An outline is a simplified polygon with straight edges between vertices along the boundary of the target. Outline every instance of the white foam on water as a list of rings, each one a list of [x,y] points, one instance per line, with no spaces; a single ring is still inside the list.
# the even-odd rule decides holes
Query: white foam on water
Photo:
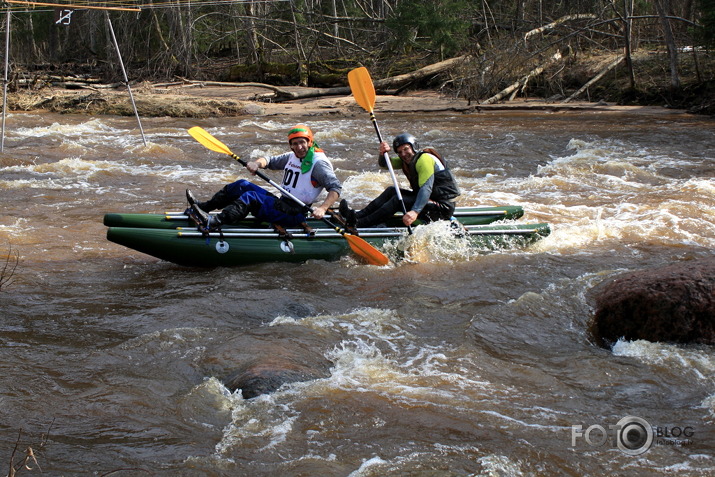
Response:
[[[20,137],[37,137],[48,136],[53,137],[58,136],[82,138],[92,135],[102,137],[105,141],[107,135],[118,136],[126,135],[126,130],[116,128],[109,126],[101,119],[96,118],[77,124],[66,124],[54,123],[48,126],[28,127],[13,128],[11,132]]]
[[[623,146],[607,143],[591,144],[572,139],[571,147],[576,152],[569,156],[556,158],[538,169],[537,176],[523,182],[530,185],[525,194],[533,198],[531,202],[523,205],[528,215],[535,214],[552,225],[552,234],[535,246],[538,251],[577,253],[590,245],[606,246],[610,243],[651,243],[668,245],[681,244],[711,248],[715,246],[715,196],[713,192],[715,180],[668,178],[657,173],[662,167],[676,167],[682,163],[670,158],[655,157],[642,151],[626,151]]]
[[[286,440],[300,414],[292,404],[294,401],[319,395],[326,390],[336,389],[332,376],[324,380],[320,380],[284,385],[275,392],[244,400],[238,392],[232,395],[233,409],[231,424],[224,429],[224,435],[216,447],[218,455],[224,455],[236,446],[244,445],[248,441],[262,450],[274,448]],[[317,330],[324,329],[333,330],[346,335],[349,341],[364,343],[378,338],[387,349],[398,347],[398,341],[406,341],[406,334],[398,325],[398,317],[388,311],[368,309],[360,309],[345,315],[319,315],[300,319],[284,316],[276,317],[268,326],[280,326],[285,324],[306,326]],[[373,351],[366,351],[369,355]]]
[[[699,476],[708,477],[712,476],[712,468],[703,468],[703,465],[707,465],[712,466],[713,456],[704,454],[692,454],[683,456],[688,461],[672,465],[656,468],[664,475],[676,475]]]
[[[210,408],[213,412],[230,411],[233,404],[232,395],[228,389],[215,377],[209,377],[201,383],[197,385],[187,394],[186,401],[192,401],[196,404],[192,407],[201,411],[206,407]]]
[[[388,461],[376,456],[371,458],[364,460],[358,469],[350,473],[348,477],[360,477],[366,475],[370,475],[366,473],[369,472],[371,473],[375,470],[388,464]]]
[[[10,223],[4,224],[0,223],[0,231],[7,233],[9,237],[26,232],[29,223],[29,219],[20,217],[19,218],[11,217],[5,217],[10,219]]]
[[[692,375],[699,380],[715,383],[715,354],[711,348],[707,347],[702,348],[681,346],[663,343],[656,343],[644,340],[627,341],[618,340],[612,348],[614,356],[624,356],[636,358],[646,363],[667,367],[674,370],[679,370],[684,374]]]
[[[413,233],[404,237],[398,247],[404,251],[404,261],[412,263],[443,262],[465,261],[479,254],[479,249],[471,244],[469,240],[455,235],[448,221],[440,221],[413,228]]]
[[[341,198],[347,200],[352,208],[358,210],[364,207],[373,199],[381,194],[387,187],[392,186],[392,182],[389,174],[379,171],[353,172],[345,171],[346,177],[342,177],[343,191]]]
[[[490,477],[498,477],[502,476],[517,477],[525,475],[520,462],[511,460],[508,456],[490,454],[485,456],[478,447],[471,445],[455,445],[447,446],[437,443],[431,451],[413,452],[390,458],[384,458],[380,456],[375,456],[363,460],[358,469],[347,475],[351,477],[382,475],[417,475],[430,468],[431,462],[436,461],[439,466],[442,458],[448,458],[455,456],[465,459],[470,457],[480,464],[482,468],[478,474],[469,474]]]
[[[141,132],[135,122],[130,129],[109,126],[102,118],[95,118],[80,123],[72,124],[65,124],[55,123],[45,126],[12,128],[9,132],[11,137],[31,140],[35,138],[51,138],[61,143],[60,150],[91,152],[95,146],[104,146],[108,141],[127,149],[140,146],[144,147]],[[145,138],[149,143],[151,135],[145,132]],[[157,139],[161,142],[166,135],[165,132]]]
[[[279,326],[284,323],[297,324],[317,329],[327,329],[341,334],[343,338],[340,343],[326,353],[326,357],[334,363],[330,377],[314,382],[311,388],[314,392],[331,392],[337,389],[351,392],[358,391],[376,392],[396,401],[415,402],[450,405],[461,402],[468,406],[473,395],[462,395],[466,389],[471,393],[490,395],[510,392],[501,386],[481,380],[474,372],[472,358],[446,345],[439,346],[418,344],[408,328],[408,323],[394,311],[368,308],[362,308],[343,315],[308,317],[300,320],[284,317],[275,318],[270,326]]]
[[[240,392],[234,393],[231,398],[232,406],[231,423],[224,429],[221,441],[216,444],[215,450],[218,455],[223,455],[229,452],[233,447],[243,445],[244,441],[249,441],[261,451],[265,451],[285,442],[293,427],[294,422],[300,417],[300,413],[291,408],[291,406],[282,402],[286,394],[292,394],[305,383],[293,384],[291,389],[282,388],[271,394],[264,394],[248,400],[243,399]]]
[[[525,475],[519,462],[515,462],[508,457],[503,455],[489,455],[478,459],[478,462],[482,465],[483,471],[480,475],[491,477],[508,476],[513,477],[517,477]]]
[[[715,394],[713,394],[705,398],[701,404],[701,407],[707,410],[711,420],[715,420]]]
[[[273,393],[246,400],[238,392],[231,395],[232,410],[231,423],[224,429],[222,438],[215,448],[218,455],[228,455],[235,446],[249,446],[262,450],[275,449],[287,440],[301,416],[295,403],[313,399],[320,399],[338,392],[356,393],[369,392],[406,406],[438,406],[454,410],[460,407],[472,409],[481,400],[490,400],[497,396],[511,392],[503,386],[483,381],[474,372],[472,359],[455,350],[449,350],[449,346],[418,345],[403,318],[393,311],[367,308],[362,308],[343,315],[320,315],[297,319],[285,316],[275,318],[269,326],[296,325],[338,333],[343,337],[335,347],[326,351],[326,357],[334,363],[328,377],[311,381],[286,384]],[[379,461],[364,465],[370,467]]]
[[[91,190],[100,194],[109,190],[97,187],[96,175],[105,174],[126,175],[130,177],[155,177],[170,181],[185,182],[189,180],[198,180],[213,184],[222,183],[233,179],[232,175],[224,169],[202,170],[198,173],[196,169],[187,168],[177,164],[170,164],[166,165],[148,161],[144,163],[132,163],[116,161],[94,160],[89,160],[76,157],[70,157],[54,162],[37,164],[17,165],[0,168],[0,172],[6,177],[16,176],[16,178],[0,179],[0,187],[8,189],[19,189],[23,188],[40,189],[76,189]]]

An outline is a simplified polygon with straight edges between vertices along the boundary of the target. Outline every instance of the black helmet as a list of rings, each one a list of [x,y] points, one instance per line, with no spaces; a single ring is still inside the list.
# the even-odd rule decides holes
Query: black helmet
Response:
[[[398,147],[404,144],[410,144],[412,148],[415,153],[418,151],[418,147],[417,142],[415,137],[408,133],[402,133],[394,138],[393,143],[393,149],[396,153]]]

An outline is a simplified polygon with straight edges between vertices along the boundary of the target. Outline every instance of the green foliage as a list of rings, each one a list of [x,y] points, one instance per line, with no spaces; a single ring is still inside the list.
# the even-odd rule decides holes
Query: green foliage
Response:
[[[423,0],[405,0],[397,5],[395,15],[387,20],[387,26],[395,36],[398,49],[408,49],[412,47],[421,47],[441,52],[443,56],[448,57],[458,53],[467,43],[468,34],[470,23],[467,18],[472,2],[465,0],[447,0],[439,2],[427,2]]]
[[[702,27],[696,31],[696,38],[703,46],[715,46],[715,0],[699,0],[698,3],[701,13],[700,23]]]

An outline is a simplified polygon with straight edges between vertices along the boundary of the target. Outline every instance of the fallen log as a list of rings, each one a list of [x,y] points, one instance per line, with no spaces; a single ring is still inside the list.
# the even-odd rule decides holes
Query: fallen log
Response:
[[[567,103],[581,95],[585,91],[592,85],[598,81],[610,71],[616,67],[625,59],[625,55],[620,55],[604,69],[599,73],[580,88],[580,89],[564,100],[563,99],[562,103]]]
[[[214,87],[257,88],[267,89],[273,92],[271,94],[257,95],[254,99],[266,101],[285,101],[325,96],[336,95],[349,95],[351,92],[349,87],[319,88],[305,88],[301,91],[290,91],[277,86],[262,83],[248,82],[229,82],[185,80],[181,83],[170,83],[164,84],[161,86],[191,87],[205,87],[216,86]]]
[[[168,83],[162,86],[173,86],[186,87],[190,85],[195,86],[243,87],[267,89],[273,92],[269,94],[255,95],[255,100],[280,102],[328,96],[344,96],[352,94],[349,86],[344,86],[325,88],[302,88],[298,91],[290,91],[277,86],[262,83],[248,82],[242,82],[238,83],[232,82],[200,81],[186,80],[182,78],[182,84]],[[468,56],[462,56],[432,64],[409,73],[374,81],[375,89],[384,94],[390,93],[389,89],[397,89],[410,83],[428,78],[448,70],[464,60]]]
[[[448,70],[468,58],[468,55],[465,55],[435,63],[406,74],[396,76],[374,81],[374,85],[376,89],[398,88],[408,83],[425,79]]]
[[[592,14],[576,14],[572,15],[567,15],[560,18],[555,21],[538,28],[532,30],[528,32],[524,35],[524,41],[528,40],[530,37],[538,34],[543,32],[547,30],[551,30],[559,25],[568,21],[574,20],[589,19],[597,19],[596,15]]]
[[[524,88],[530,79],[541,74],[547,67],[556,62],[561,60],[563,56],[560,51],[557,51],[546,63],[532,70],[526,75],[500,92],[480,103],[480,104],[485,105],[491,104],[501,100],[501,99],[520,88]],[[509,99],[513,99],[513,97]]]

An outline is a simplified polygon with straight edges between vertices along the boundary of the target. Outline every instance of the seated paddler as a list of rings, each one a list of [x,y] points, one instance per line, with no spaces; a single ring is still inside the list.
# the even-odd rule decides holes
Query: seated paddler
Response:
[[[279,230],[289,227],[302,226],[307,229],[306,216],[312,207],[312,216],[318,219],[322,219],[331,205],[339,199],[342,185],[336,176],[332,165],[325,153],[314,140],[313,133],[309,127],[301,124],[291,129],[288,134],[288,143],[291,151],[269,157],[260,157],[246,164],[246,169],[253,175],[260,169],[283,170],[283,176],[280,185],[289,193],[304,203],[308,207],[303,207],[289,197],[277,196],[261,187],[243,179],[226,185],[206,201],[198,201],[187,188],[186,194],[190,206],[185,212],[199,221],[199,229],[206,231],[218,230],[222,225],[236,224],[250,213],[258,220],[270,223]],[[312,206],[324,190],[328,193],[320,205]],[[221,209],[221,213],[209,215],[208,212]]]
[[[398,156],[389,158],[394,169],[403,171],[409,182],[411,190],[399,189],[407,211],[402,219],[404,225],[409,226],[418,218],[426,223],[439,220],[450,220],[455,209],[455,200],[461,194],[458,185],[446,162],[434,148],[420,149],[414,136],[406,132],[394,137],[392,148]],[[351,209],[345,199],[340,202],[339,212],[349,227],[371,227],[381,224],[398,212],[404,211],[395,187],[390,186],[364,208],[358,211]],[[387,162],[390,145],[386,142],[381,142],[379,148],[378,165],[383,168],[387,168]]]

